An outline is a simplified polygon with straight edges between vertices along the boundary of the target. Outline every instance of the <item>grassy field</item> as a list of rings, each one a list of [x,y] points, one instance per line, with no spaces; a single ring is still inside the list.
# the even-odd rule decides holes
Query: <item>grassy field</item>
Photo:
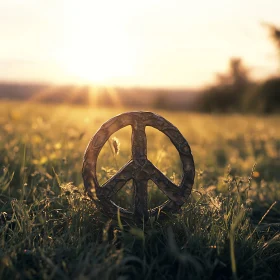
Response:
[[[0,108],[0,279],[279,279],[280,266],[280,116],[207,115],[191,113],[157,112],[178,127],[191,146],[196,168],[196,175],[192,194],[180,214],[171,216],[162,221],[151,220],[146,224],[140,225],[121,223],[108,219],[84,193],[81,173],[83,153],[90,139],[104,121],[128,109],[104,109],[22,103],[1,102]],[[147,128],[149,159],[177,185],[180,181],[182,172],[178,153],[166,136],[152,128]],[[98,179],[102,184],[130,159],[130,128],[127,127],[114,134],[120,142],[120,151],[117,156],[113,152],[110,141],[104,146],[98,161]],[[154,184],[149,182],[149,207],[155,207],[167,199]],[[121,206],[129,208],[131,204],[131,182],[114,199]]]

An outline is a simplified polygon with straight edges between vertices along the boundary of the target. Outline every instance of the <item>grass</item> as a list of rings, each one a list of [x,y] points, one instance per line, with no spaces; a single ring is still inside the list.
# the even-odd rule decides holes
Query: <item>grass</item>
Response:
[[[280,116],[207,115],[190,113],[157,112],[178,127],[191,146],[196,166],[196,176],[192,194],[181,213],[160,221],[153,219],[144,225],[128,224],[119,217],[118,221],[111,220],[104,216],[84,194],[81,175],[82,157],[88,142],[102,123],[126,109],[104,109],[2,102],[0,108],[0,279],[237,279],[275,279],[279,278],[280,248],[280,132],[279,128]],[[149,159],[175,183],[179,183],[182,172],[178,153],[167,138],[155,129],[147,128]],[[130,159],[130,128],[125,128],[112,135],[120,141],[120,153],[114,156],[109,142],[104,146],[98,161],[98,177],[102,184]],[[149,207],[157,206],[165,200],[165,195],[150,182],[149,187]],[[115,199],[119,205],[130,208],[131,200],[131,181],[120,192]]]

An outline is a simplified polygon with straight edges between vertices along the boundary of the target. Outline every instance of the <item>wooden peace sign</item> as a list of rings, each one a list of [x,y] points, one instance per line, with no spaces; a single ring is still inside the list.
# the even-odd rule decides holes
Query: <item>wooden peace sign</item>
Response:
[[[190,148],[187,142],[178,129],[162,117],[151,112],[128,112],[117,116],[104,123],[94,136],[89,143],[84,156],[83,167],[82,171],[85,189],[87,193],[93,200],[97,200],[107,214],[114,217],[119,209],[122,216],[148,219],[147,218],[156,214],[162,210],[174,212],[178,212],[190,194],[194,182],[195,170],[194,163]],[[132,159],[114,175],[114,176],[101,186],[98,184],[96,173],[97,158],[102,148],[111,135],[120,129],[129,125],[132,127]],[[181,159],[183,170],[183,177],[180,185],[178,186],[173,183],[147,159],[147,141],[145,131],[145,126],[150,126],[159,130],[168,136],[178,151]],[[132,212],[117,205],[110,198],[115,194],[131,179],[133,180],[134,190],[134,207]],[[147,202],[147,188],[148,180],[152,180],[158,187],[170,200],[157,207],[152,209],[148,209]]]

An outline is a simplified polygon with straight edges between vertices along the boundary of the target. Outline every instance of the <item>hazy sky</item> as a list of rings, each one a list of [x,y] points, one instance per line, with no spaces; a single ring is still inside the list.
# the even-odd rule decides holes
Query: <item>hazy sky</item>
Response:
[[[210,83],[216,72],[225,72],[230,56],[242,57],[247,65],[251,67],[256,78],[276,73],[278,65],[276,50],[268,37],[268,31],[259,23],[263,21],[280,25],[280,0],[154,0],[100,0],[96,1],[48,0],[0,0],[0,80],[41,81],[49,81],[57,83],[85,82],[127,85],[192,87]]]

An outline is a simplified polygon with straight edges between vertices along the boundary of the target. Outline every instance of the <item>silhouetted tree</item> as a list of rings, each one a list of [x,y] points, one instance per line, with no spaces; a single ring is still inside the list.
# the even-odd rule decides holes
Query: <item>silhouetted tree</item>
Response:
[[[216,77],[216,84],[207,88],[201,98],[199,106],[200,106],[200,109],[208,111],[216,111],[223,112],[241,110],[241,105],[243,97],[248,88],[251,84],[250,76],[250,72],[248,68],[243,63],[242,59],[238,58],[232,58],[229,62],[229,69],[227,73],[223,74],[218,73]]]
[[[153,105],[154,108],[161,109],[171,109],[169,108],[170,104],[167,99],[166,94],[161,92],[158,92],[156,95],[152,105]]]
[[[278,27],[275,25],[267,23],[263,23],[263,24],[267,29],[268,27],[270,37],[274,43],[276,47],[278,52],[279,66],[279,73],[280,71],[280,27]]]

